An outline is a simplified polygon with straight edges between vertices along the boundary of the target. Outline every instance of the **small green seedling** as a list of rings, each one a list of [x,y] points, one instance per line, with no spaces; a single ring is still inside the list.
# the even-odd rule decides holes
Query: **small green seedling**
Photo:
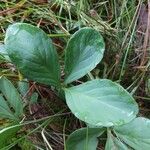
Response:
[[[103,57],[105,46],[102,36],[94,29],[85,27],[76,32],[70,39],[67,44],[65,51],[64,70],[65,78],[61,80],[61,74],[58,54],[50,38],[40,29],[27,23],[16,23],[9,26],[6,32],[5,43],[5,47],[10,59],[25,78],[44,84],[52,86],[56,88],[56,90],[63,90],[65,94],[66,102],[73,114],[79,119],[83,121],[87,124],[87,128],[82,128],[72,133],[68,138],[65,146],[67,150],[96,150],[98,143],[97,137],[101,136],[107,130],[107,140],[105,148],[107,150],[114,150],[112,149],[125,150],[129,149],[142,150],[140,149],[149,150],[150,148],[150,120],[143,118],[135,118],[139,110],[136,102],[132,96],[120,85],[107,79],[95,79],[76,86],[72,86],[71,83],[79,79],[84,76],[96,67]]]

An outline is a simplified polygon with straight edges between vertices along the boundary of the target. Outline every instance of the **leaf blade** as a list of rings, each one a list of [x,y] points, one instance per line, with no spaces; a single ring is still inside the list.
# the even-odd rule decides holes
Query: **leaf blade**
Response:
[[[0,94],[0,117],[4,119],[8,118],[11,119],[15,120],[15,118],[13,114],[8,106],[8,105],[2,96]]]
[[[29,24],[23,23],[16,23],[10,26],[9,26],[6,32],[5,42],[7,53],[8,51],[9,56],[12,61],[18,68],[23,75],[27,78],[34,81],[49,85],[58,86],[60,85],[60,67],[58,61],[58,56],[54,46],[53,45],[51,39],[47,36],[45,32],[38,28]]]
[[[105,45],[102,37],[97,31],[91,28],[87,28],[87,27],[81,29],[74,34],[69,41],[65,52],[65,73],[66,75],[65,80],[65,84],[67,84],[73,81],[82,77],[96,67],[96,66],[101,60],[103,56],[104,50]]]
[[[10,106],[11,107],[13,108],[15,112],[14,115],[16,118],[17,119],[21,116],[23,115],[23,105],[22,100],[18,92],[11,82],[6,78],[2,77],[0,79],[0,91],[5,97]],[[5,107],[6,109],[7,107],[6,111],[7,109],[9,114],[10,112],[9,110],[11,109],[8,109],[8,104],[6,104],[6,102],[2,102],[5,103]],[[3,100],[1,96],[1,100],[4,101],[4,98]]]
[[[105,146],[105,150],[130,150],[125,144],[121,142],[121,140],[113,136],[110,131],[108,131],[106,145]]]
[[[139,117],[135,119],[129,123],[122,126],[119,126],[114,128],[115,132],[117,135],[119,137],[126,143],[131,147],[137,150],[142,150],[140,149],[149,150],[150,148],[150,120],[142,117]]]
[[[109,127],[109,126],[125,124],[125,123],[129,122],[136,117],[136,115],[138,112],[138,105],[129,93],[119,85],[111,81],[106,79],[101,79],[103,80],[95,79],[97,80],[89,81],[87,82],[77,86],[66,89],[65,90],[66,101],[68,106],[76,117],[83,121],[84,121],[89,124],[99,126],[104,126]]]
[[[8,143],[9,140],[13,137],[14,137],[17,132],[21,129],[22,125],[13,125],[11,126],[3,128],[5,129],[0,130],[0,148],[4,148]]]
[[[96,150],[97,144],[98,146],[98,142],[97,137],[101,135],[106,130],[103,128],[83,128],[79,129],[73,132],[68,138],[66,142],[66,150],[82,150],[86,148],[88,149],[86,150]]]

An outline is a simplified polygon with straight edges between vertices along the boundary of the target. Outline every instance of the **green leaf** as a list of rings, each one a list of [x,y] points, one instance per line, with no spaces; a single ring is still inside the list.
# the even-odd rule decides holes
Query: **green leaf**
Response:
[[[5,62],[5,58],[3,53],[4,49],[4,45],[2,44],[0,44],[0,63],[1,63]]]
[[[106,79],[101,79],[103,80],[96,79],[77,86],[66,89],[65,88],[65,92],[66,100],[67,104],[75,116],[85,122],[91,125],[100,126],[105,126],[107,127],[115,125],[121,125],[129,122],[136,117],[136,115],[138,112],[138,106],[137,104],[131,95],[122,87],[118,84]]]
[[[12,126],[3,128],[5,129],[0,130],[0,148],[4,148],[8,143],[11,139],[11,138],[15,136],[15,135],[21,128],[21,126],[19,125],[14,125]]]
[[[0,80],[0,91],[3,95],[5,98],[3,98],[1,94],[0,99],[0,117],[5,118],[6,118],[12,119],[19,120],[19,117],[23,115],[23,106],[22,99],[21,99],[19,94],[18,92],[11,82],[7,79],[3,77],[1,77]],[[6,99],[6,102],[5,100]]]
[[[32,94],[30,100],[30,104],[34,104],[37,103],[38,99],[38,94],[39,93],[35,92],[33,93]]]
[[[5,48],[5,45],[4,44],[0,44],[0,63],[7,61],[10,61],[10,59],[7,52]]]
[[[12,61],[18,68],[23,75],[27,78],[34,81],[45,84],[50,85],[56,86],[60,86],[60,69],[58,57],[57,53],[54,46],[53,45],[51,39],[40,29],[36,27],[29,24],[23,23],[16,23],[10,26],[9,26],[6,32],[5,43],[9,56]]]
[[[98,63],[100,62],[103,57],[104,49],[105,45],[102,36],[97,31],[91,28],[87,28],[87,27],[81,29],[74,34],[69,41],[65,52],[66,57],[65,62],[65,71],[66,77],[65,82],[66,84],[76,80],[82,77],[95,68]]]
[[[18,90],[22,96],[26,96],[29,91],[29,83],[24,81],[19,81],[18,84]]]
[[[105,150],[129,150],[129,149],[125,144],[121,142],[121,140],[115,137],[110,133],[112,132],[109,132],[108,135],[105,147]]]
[[[135,149],[136,150],[150,150],[150,120],[145,118],[140,117],[135,119],[129,123],[125,125],[116,127],[114,128],[115,132],[119,138],[120,138],[131,147]]]
[[[79,129],[73,132],[68,138],[66,142],[66,150],[96,150],[98,144],[98,140],[97,137],[101,135],[102,135],[105,130],[104,128],[83,128]]]
[[[16,120],[16,118],[13,113],[10,109],[7,102],[6,102],[4,98],[0,95],[0,118],[8,118],[14,120]]]

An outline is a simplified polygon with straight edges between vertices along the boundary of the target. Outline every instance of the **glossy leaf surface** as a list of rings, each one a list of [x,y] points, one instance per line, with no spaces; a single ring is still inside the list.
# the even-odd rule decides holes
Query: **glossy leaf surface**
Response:
[[[60,68],[57,53],[54,46],[53,45],[51,39],[40,29],[36,27],[29,24],[23,23],[16,23],[14,24],[9,26],[6,32],[5,43],[9,56],[12,61],[18,68],[23,75],[27,78],[34,81],[48,85],[59,86],[60,82]]]
[[[135,119],[134,120],[127,124],[119,127],[115,127],[114,129],[118,137],[126,143],[131,147],[136,150],[150,150],[150,120],[145,118],[140,117]]]
[[[66,84],[76,80],[82,77],[95,68],[98,63],[100,62],[103,57],[104,49],[104,42],[102,36],[95,30],[91,28],[82,28],[82,29],[78,31],[73,35],[69,41],[65,51],[66,55],[65,64],[65,71],[66,77],[65,82]]]
[[[90,150],[96,150],[98,144],[98,140],[97,137],[101,135],[106,130],[103,128],[83,128],[79,129],[73,132],[68,138],[66,142],[66,150],[85,150],[83,149]]]
[[[0,80],[0,93],[1,91],[0,100],[0,117],[3,118],[8,118],[14,120],[18,120],[20,116],[24,115],[23,114],[23,106],[22,99],[21,99],[19,94],[18,92],[11,82],[7,79],[3,77],[1,77]]]
[[[107,126],[105,127],[116,125],[121,125],[129,122],[136,117],[136,115],[138,112],[138,106],[134,99],[132,97],[124,88],[117,84],[111,81],[106,79],[101,79],[103,80],[96,79],[71,88],[65,89],[65,93],[66,99],[67,104],[75,116],[85,122],[91,125],[102,126]]]

